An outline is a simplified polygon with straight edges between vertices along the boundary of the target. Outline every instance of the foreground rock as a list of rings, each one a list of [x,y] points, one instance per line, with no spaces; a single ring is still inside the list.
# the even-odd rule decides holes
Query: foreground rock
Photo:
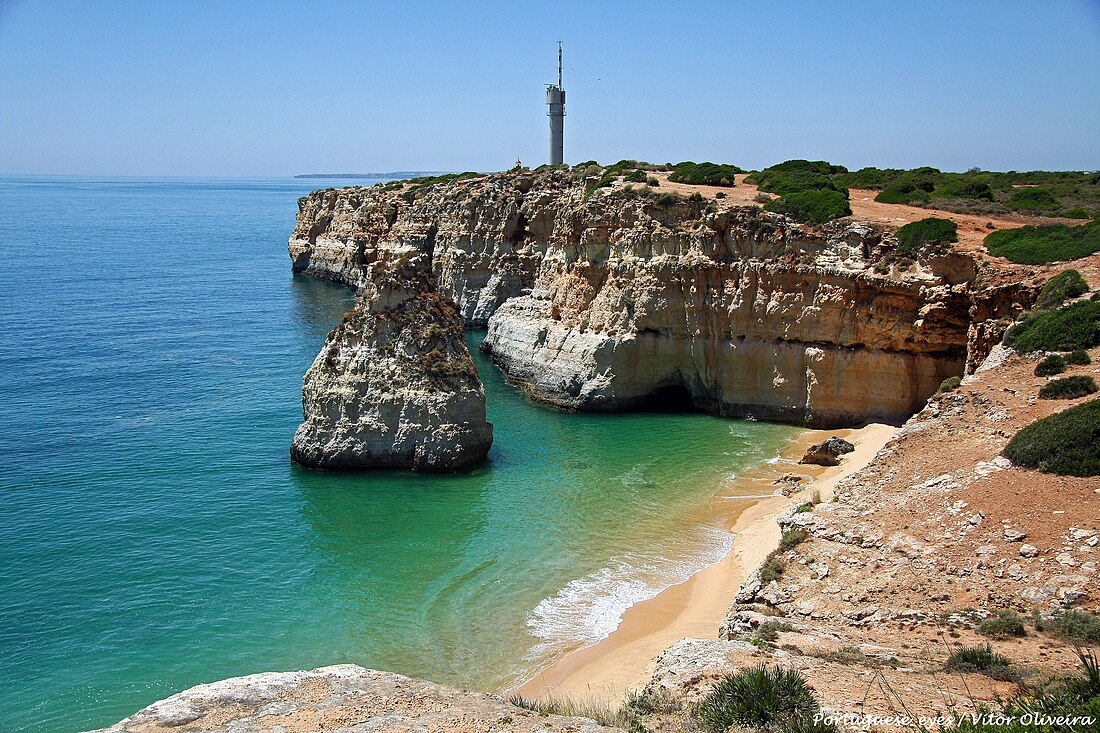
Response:
[[[304,466],[334,469],[389,467],[446,472],[467,467],[484,459],[492,443],[492,426],[486,420],[484,391],[465,342],[461,320],[453,303],[432,287],[429,259],[413,248],[371,262],[356,305],[334,330],[302,381],[304,421],[295,434],[291,448],[292,458]]]
[[[593,733],[612,730],[587,719],[542,715],[510,705],[495,696],[463,691],[395,674],[369,670],[353,665],[336,665],[308,671],[256,674],[198,686],[154,704],[98,733],[199,733],[259,733],[263,732],[298,733],[330,732],[353,733],[381,732],[488,733],[497,731]]]
[[[826,466],[839,466],[841,456],[854,451],[854,446],[846,440],[834,436],[819,444],[811,445],[799,462],[801,464],[812,464]]]

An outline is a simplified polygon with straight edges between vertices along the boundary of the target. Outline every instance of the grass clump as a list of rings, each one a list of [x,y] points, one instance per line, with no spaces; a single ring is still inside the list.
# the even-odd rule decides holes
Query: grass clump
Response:
[[[762,585],[766,586],[780,577],[784,570],[784,563],[773,553],[764,563],[760,569],[759,574]]]
[[[744,172],[744,170],[734,165],[713,163],[709,162],[697,163],[690,161],[677,163],[667,180],[674,182],[697,185],[707,185],[727,187],[735,186],[735,174]]]
[[[1056,310],[1034,314],[1009,328],[1003,341],[1020,353],[1030,353],[1038,350],[1063,352],[1090,348],[1100,342],[1098,327],[1100,323],[1100,301],[1079,301]]]
[[[1004,455],[1016,465],[1033,468],[1047,473],[1084,477],[1100,475],[1100,398],[1073,407],[1042,419],[1023,428],[1015,435],[1003,451]]]
[[[984,239],[985,248],[993,255],[1003,257],[1017,264],[1041,264],[1078,259],[1100,251],[1100,220],[1094,220],[1088,224],[1077,226],[1058,224],[1025,227],[995,231]]]
[[[1071,376],[1053,380],[1045,385],[1040,391],[1039,395],[1040,399],[1074,399],[1096,393],[1099,389],[1093,377],[1089,376]]]
[[[627,705],[619,706],[594,698],[574,698],[570,697],[538,699],[526,698],[517,694],[508,698],[508,702],[512,705],[544,715],[554,715],[589,718],[604,726],[629,728],[636,719],[634,713]]]
[[[978,633],[988,637],[998,639],[1004,639],[1012,637],[1022,637],[1026,635],[1024,620],[1012,610],[1006,609],[998,612],[997,616],[983,620],[978,626]]]
[[[961,377],[957,376],[952,376],[944,379],[941,383],[936,393],[943,393],[956,390],[961,384]]]
[[[1051,376],[1062,373],[1066,370],[1066,361],[1062,356],[1054,354],[1046,357],[1039,362],[1036,366],[1034,372],[1035,376]]]
[[[790,549],[806,541],[810,538],[809,534],[803,530],[796,528],[792,528],[784,531],[780,541],[780,547],[783,549]]]
[[[897,231],[898,245],[895,251],[900,254],[912,255],[924,248],[926,244],[956,242],[958,241],[956,222],[951,220],[935,217],[929,217],[905,225]]]
[[[1088,365],[1092,363],[1091,357],[1085,349],[1076,349],[1065,356],[1064,360],[1066,364],[1079,365]]]
[[[718,683],[696,708],[695,715],[705,730],[711,733],[725,733],[735,726],[762,730],[793,731],[810,730],[805,727],[819,707],[805,678],[799,671],[761,665],[729,675]]]
[[[964,646],[955,650],[948,659],[945,666],[947,670],[959,672],[979,672],[995,679],[1011,681],[1014,676],[1011,670],[1011,660],[994,652],[989,644],[979,646],[969,647]]]
[[[1061,639],[1070,643],[1091,645],[1100,643],[1100,617],[1091,613],[1074,610],[1068,610],[1055,617],[1051,630],[1054,635]]]
[[[1046,283],[1040,292],[1034,308],[1041,310],[1050,310],[1060,307],[1067,300],[1086,294],[1089,290],[1088,285],[1078,271],[1070,269],[1058,274]]]

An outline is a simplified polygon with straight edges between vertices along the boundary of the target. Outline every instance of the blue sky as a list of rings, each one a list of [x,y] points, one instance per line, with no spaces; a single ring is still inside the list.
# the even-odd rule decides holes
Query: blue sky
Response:
[[[900,2],[872,1],[584,2],[394,2],[178,0],[0,0],[0,173],[236,176],[396,170],[491,170],[546,161],[547,136],[543,84],[554,79],[556,40],[566,44],[566,160],[638,158],[655,162],[710,159],[756,168],[794,157],[826,159],[849,166],[1015,169],[1100,169],[1100,0]]]

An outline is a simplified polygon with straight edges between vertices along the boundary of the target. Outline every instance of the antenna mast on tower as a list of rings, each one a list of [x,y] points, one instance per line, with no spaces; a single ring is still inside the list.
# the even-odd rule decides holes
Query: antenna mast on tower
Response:
[[[559,165],[564,162],[563,145],[563,138],[565,107],[565,93],[563,85],[562,42],[558,41],[558,78],[557,85],[547,84],[546,100],[550,125],[550,140],[549,161],[550,165]]]

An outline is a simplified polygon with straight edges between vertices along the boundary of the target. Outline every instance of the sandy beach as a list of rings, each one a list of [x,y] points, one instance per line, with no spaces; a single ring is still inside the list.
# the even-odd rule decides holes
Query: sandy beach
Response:
[[[780,533],[776,519],[794,505],[806,501],[817,491],[823,501],[830,499],[836,482],[864,467],[895,433],[896,427],[874,423],[859,429],[803,432],[783,454],[780,462],[764,465],[738,478],[715,498],[714,511],[736,536],[730,552],[724,559],[626,611],[619,627],[601,642],[569,653],[515,690],[528,698],[543,697],[620,701],[627,691],[639,689],[650,679],[658,654],[684,637],[715,638],[741,583],[779,543]],[[855,449],[836,467],[794,465],[810,444],[820,442],[832,434],[853,442]],[[804,475],[812,479],[792,495],[755,498],[775,492],[774,480],[788,472]]]

